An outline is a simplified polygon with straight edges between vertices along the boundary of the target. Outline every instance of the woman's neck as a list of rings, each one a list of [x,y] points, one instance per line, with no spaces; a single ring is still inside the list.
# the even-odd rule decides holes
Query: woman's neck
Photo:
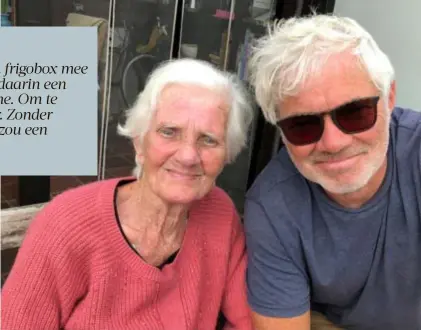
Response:
[[[151,234],[162,239],[171,241],[184,232],[186,222],[188,215],[188,205],[172,204],[167,203],[154,194],[147,185],[140,181],[136,181],[123,186],[119,192],[118,197],[118,202],[121,212],[120,216],[125,225],[137,231]]]
[[[171,205],[163,201],[150,190],[142,182],[136,181],[121,187],[117,194],[117,211],[121,227],[126,237],[131,244],[137,251],[144,261],[153,266],[159,266],[164,262],[181,247],[187,225],[188,207],[185,205]]]

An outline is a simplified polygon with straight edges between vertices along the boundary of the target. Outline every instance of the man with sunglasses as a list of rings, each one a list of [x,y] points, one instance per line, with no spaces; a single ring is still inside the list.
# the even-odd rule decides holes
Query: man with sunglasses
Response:
[[[421,330],[421,113],[395,106],[396,86],[392,64],[367,31],[352,19],[325,15],[313,15],[305,18],[293,18],[274,24],[267,35],[257,41],[250,60],[251,78],[257,100],[267,121],[278,126],[285,145],[261,173],[247,194],[244,217],[249,261],[247,273],[248,296],[256,329],[275,330],[343,329],[372,330]]]

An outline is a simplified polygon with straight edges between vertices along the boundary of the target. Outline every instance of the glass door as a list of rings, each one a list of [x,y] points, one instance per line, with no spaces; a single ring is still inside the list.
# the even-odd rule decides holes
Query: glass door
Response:
[[[132,106],[139,93],[143,88],[146,80],[151,71],[161,62],[172,58],[172,53],[175,33],[174,29],[178,0],[129,0],[125,1],[116,1],[114,9],[114,19],[111,29],[109,56],[110,65],[107,101],[107,108],[104,113],[101,136],[102,146],[99,159],[100,166],[99,170],[101,178],[109,178],[132,175],[132,171],[135,165],[134,158],[134,152],[131,141],[117,134],[117,125],[124,123],[125,111]]]

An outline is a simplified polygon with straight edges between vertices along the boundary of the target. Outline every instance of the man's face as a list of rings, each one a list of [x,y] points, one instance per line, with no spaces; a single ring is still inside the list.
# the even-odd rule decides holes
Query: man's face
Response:
[[[387,101],[380,97],[377,106],[377,119],[374,125],[369,129],[360,133],[350,134],[345,133],[336,126],[329,115],[324,116],[324,130],[320,139],[313,143],[305,145],[294,145],[284,138],[284,142],[293,161],[298,170],[309,180],[319,184],[327,191],[333,194],[345,194],[355,192],[370,184],[370,180],[378,172],[386,167],[386,155],[389,138],[390,109],[394,108],[394,84],[393,84]],[[349,54],[339,54],[330,58],[326,63],[324,70],[318,75],[309,79],[302,87],[301,91],[295,96],[288,97],[280,105],[280,118],[306,114],[316,114],[323,113],[355,100],[370,98],[381,95],[368,76],[357,63],[355,58]]]

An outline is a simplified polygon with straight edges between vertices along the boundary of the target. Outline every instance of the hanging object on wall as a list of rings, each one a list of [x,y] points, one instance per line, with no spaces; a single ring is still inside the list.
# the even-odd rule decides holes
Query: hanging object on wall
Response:
[[[240,45],[237,52],[236,69],[237,75],[240,80],[247,81],[249,80],[248,63],[249,56],[251,47],[253,43],[257,36],[248,29],[247,29],[245,33],[244,40]]]
[[[196,58],[197,56],[198,50],[198,46],[197,44],[193,44],[183,43],[180,47],[180,57],[185,58]]]
[[[195,12],[201,9],[202,3],[203,0],[185,0],[184,7],[186,10],[191,12]]]
[[[228,30],[226,30],[222,33],[220,46],[218,54],[213,53],[209,55],[210,61],[221,69],[224,70],[224,61],[227,56],[228,56],[228,52],[229,50],[227,46]]]
[[[73,11],[76,13],[84,13],[84,7],[83,3],[82,3],[78,0],[74,0],[72,4],[73,8]]]
[[[219,6],[216,10],[215,14],[213,16],[217,18],[230,20],[229,19],[233,20],[235,15],[234,12],[231,12],[231,0],[220,0],[219,2]]]
[[[271,20],[275,15],[276,7],[276,1],[274,0],[252,0],[250,4],[249,10],[251,17],[256,23],[265,24]]]

